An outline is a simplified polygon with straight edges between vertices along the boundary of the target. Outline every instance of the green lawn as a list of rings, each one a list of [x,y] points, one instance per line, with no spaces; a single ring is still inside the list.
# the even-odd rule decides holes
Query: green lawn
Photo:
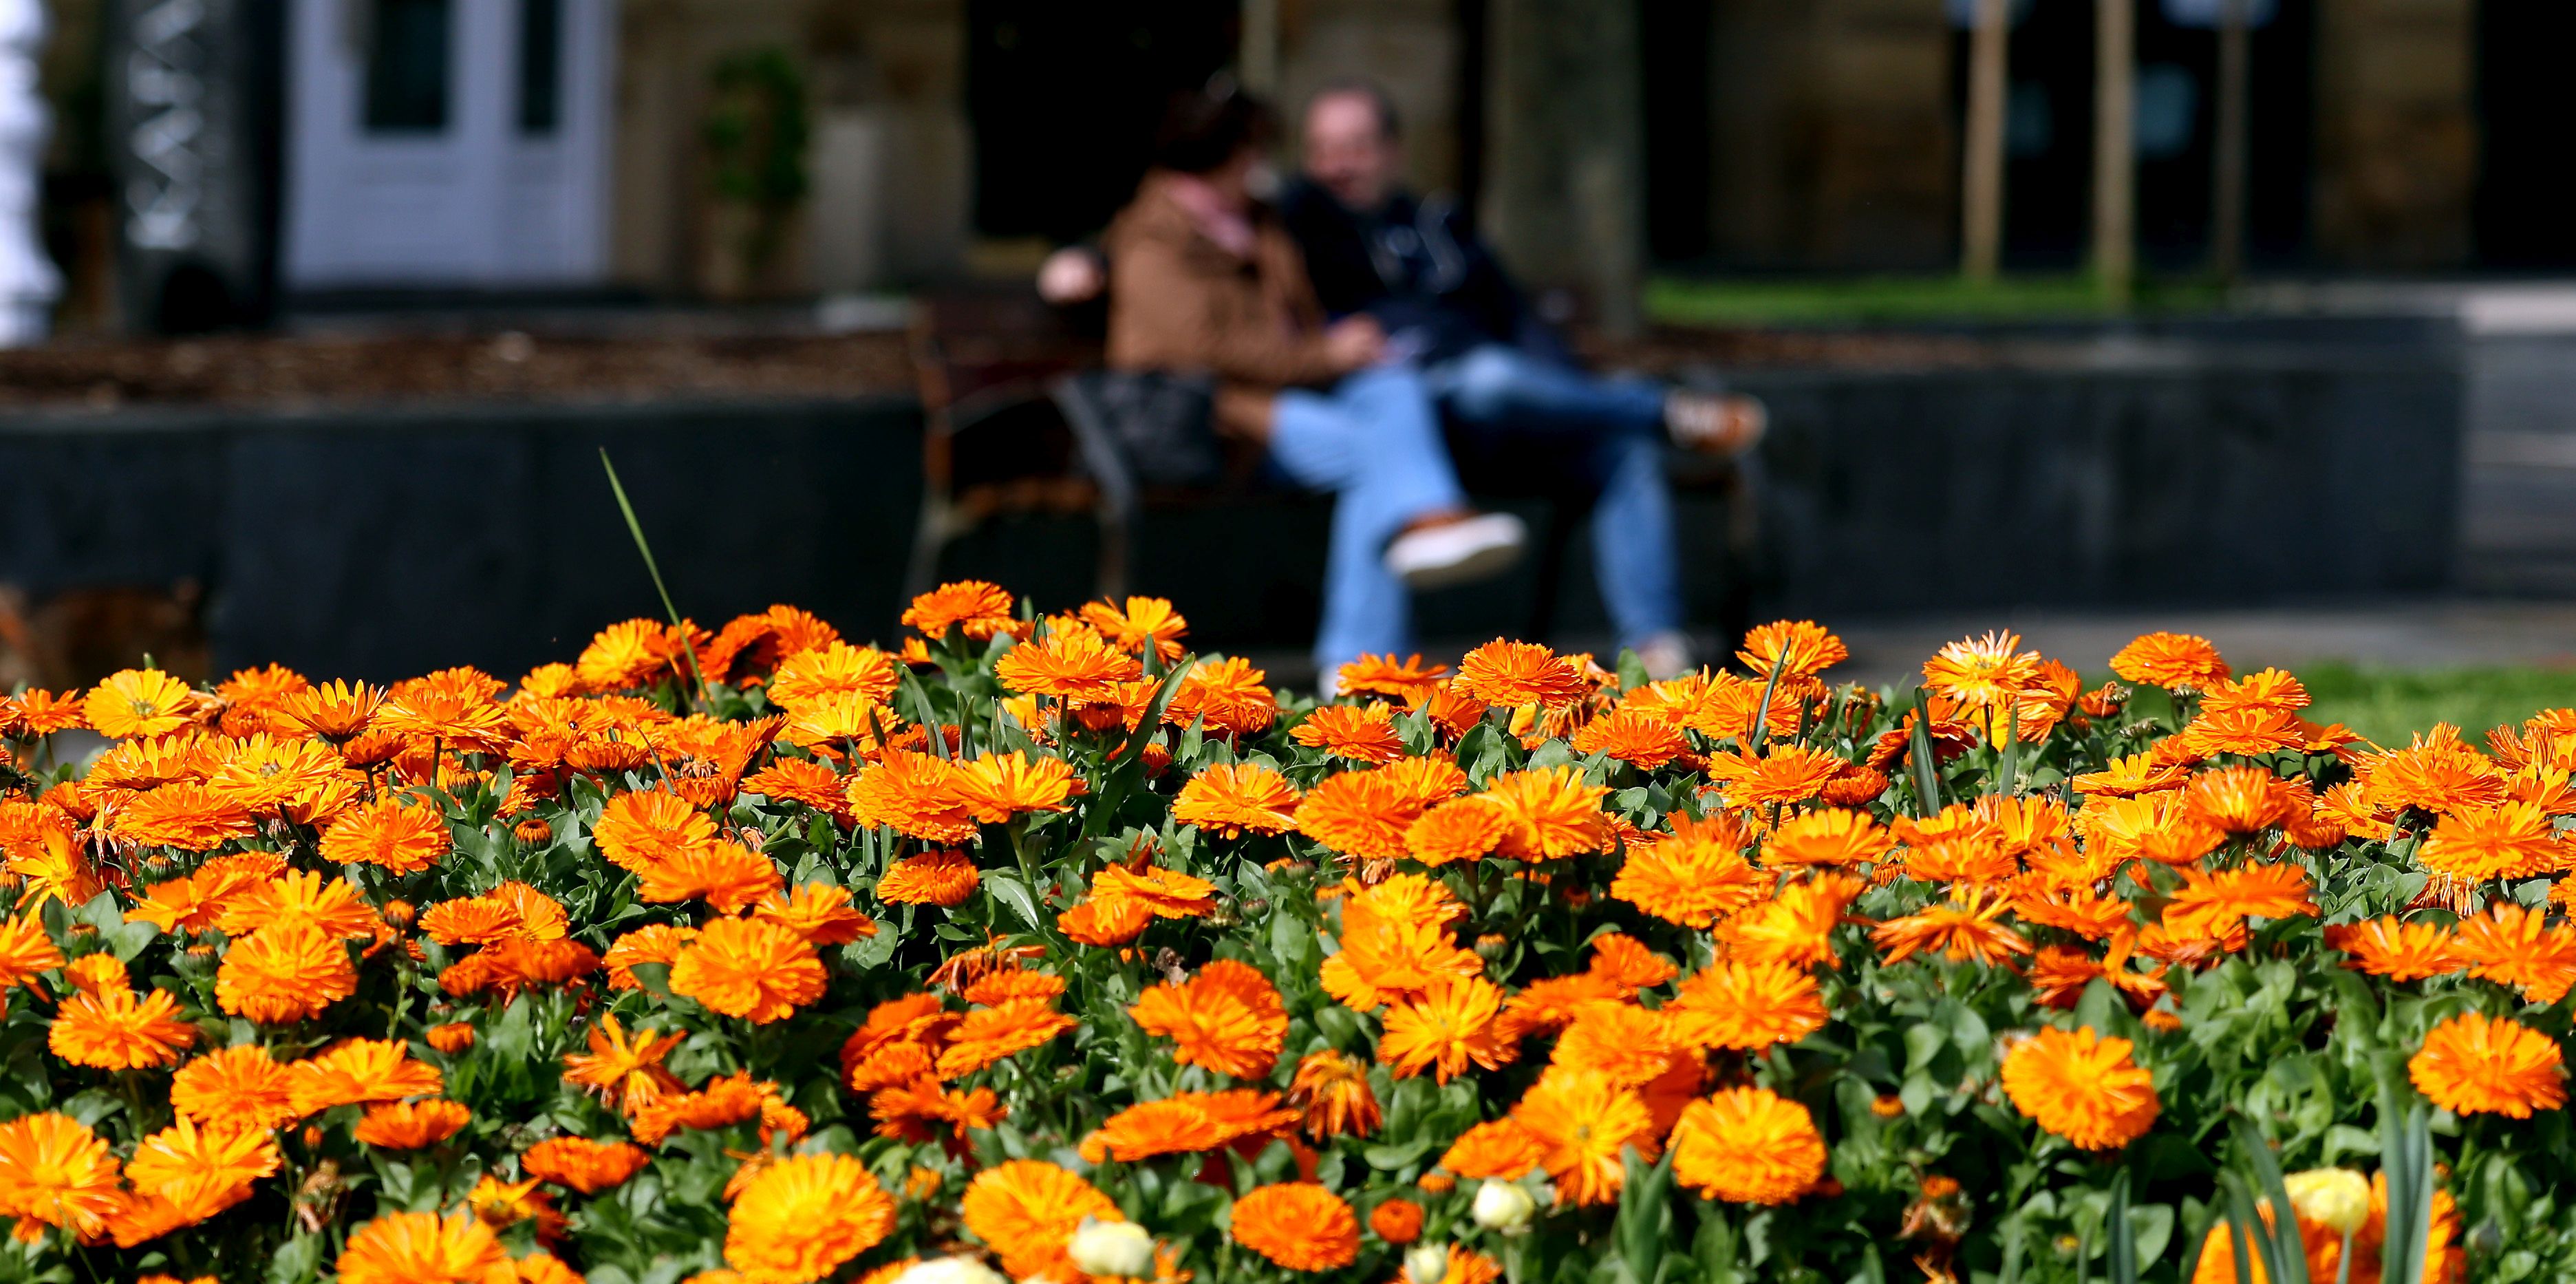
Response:
[[[1953,275],[1788,279],[1655,279],[1646,286],[1645,307],[1653,321],[1682,325],[1840,324],[1953,320],[2023,320],[2099,316],[2116,310],[2090,278],[2073,274],[2007,277],[1989,285],[1977,286]],[[2206,281],[2140,281],[2129,310],[2143,312],[2206,311],[2224,304],[2223,289]]]
[[[2576,706],[2576,670],[2513,668],[2418,671],[2377,670],[2332,663],[2297,666],[2293,669],[2315,700],[2305,714],[2316,723],[2340,722],[2381,745],[2403,745],[2415,732],[2445,721],[2461,727],[2472,743],[2482,743],[2485,732],[2495,725],[2518,723],[2540,709]]]

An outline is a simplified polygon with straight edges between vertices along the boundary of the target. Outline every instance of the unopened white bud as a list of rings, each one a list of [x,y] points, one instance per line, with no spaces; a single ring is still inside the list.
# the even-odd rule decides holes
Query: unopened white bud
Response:
[[[1472,1204],[1471,1216],[1479,1227],[1508,1234],[1519,1232],[1527,1227],[1535,1212],[1535,1200],[1525,1188],[1517,1184],[1488,1178],[1479,1189]]]
[[[1417,1244],[1404,1257],[1405,1272],[1410,1284],[1441,1284],[1448,1276],[1450,1256],[1449,1245],[1436,1243]]]
[[[2341,1234],[2351,1234],[2364,1224],[2368,1216],[2371,1193],[2370,1181],[2361,1174],[2348,1169],[2324,1168],[2291,1174],[2283,1179],[2283,1187],[2299,1217],[2331,1228]]]
[[[1074,1265],[1088,1275],[1124,1278],[1153,1277],[1155,1264],[1154,1243],[1146,1229],[1134,1222],[1105,1222],[1086,1217],[1069,1240],[1068,1253]]]

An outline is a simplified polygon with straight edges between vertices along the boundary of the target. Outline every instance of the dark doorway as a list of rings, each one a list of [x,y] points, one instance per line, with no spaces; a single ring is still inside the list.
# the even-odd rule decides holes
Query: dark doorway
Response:
[[[2062,2],[2014,5],[2021,16],[2012,33],[2007,107],[2005,247],[2009,266],[2026,270],[2066,270],[2081,265],[2089,237],[2094,85],[2094,4]],[[2138,0],[2137,12],[2137,225],[2141,258],[2150,268],[2188,272],[2208,261],[2216,117],[2217,32],[2189,15],[2215,9],[2210,0]],[[2313,0],[2255,0],[2265,18],[2252,35],[2246,251],[2256,264],[2293,264],[2305,253],[2312,148]],[[1968,39],[1964,31],[1954,37],[1954,112],[1964,121]]]
[[[2576,7],[2561,0],[2483,0],[2478,9],[2478,104],[2481,120],[2481,158],[2473,212],[2478,257],[2485,265],[2520,269],[2576,267],[2576,237],[2571,237],[2562,187],[2576,154],[2568,127],[2567,52],[2576,46]]]
[[[1643,0],[1640,25],[1645,117],[1644,130],[1648,248],[1654,261],[1671,264],[1700,259],[1711,250],[1712,138],[1711,66],[1714,7],[1707,0]]]
[[[1214,0],[970,0],[967,98],[975,142],[975,226],[984,236],[1043,236],[1066,242],[1095,233],[1131,195],[1150,155],[1153,132],[1171,93],[1203,84],[1235,57],[1239,26],[1238,5]]]

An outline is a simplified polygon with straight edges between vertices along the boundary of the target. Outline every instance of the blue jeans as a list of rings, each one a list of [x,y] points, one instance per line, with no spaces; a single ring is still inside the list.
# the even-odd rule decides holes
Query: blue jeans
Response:
[[[1633,646],[1660,632],[1679,629],[1684,619],[1672,506],[1662,462],[1666,441],[1663,387],[1645,379],[1599,377],[1495,343],[1435,364],[1424,374],[1439,407],[1471,436],[1527,435],[1581,460],[1598,495],[1591,517],[1596,580],[1622,645]]]
[[[1421,376],[1407,367],[1390,364],[1355,373],[1325,393],[1290,388],[1276,396],[1269,449],[1272,462],[1296,484],[1335,495],[1322,616],[1313,656],[1324,672],[1366,653],[1400,653],[1410,646],[1410,591],[1384,564],[1385,545],[1415,519],[1436,511],[1465,508],[1467,502],[1442,438],[1435,409]]]

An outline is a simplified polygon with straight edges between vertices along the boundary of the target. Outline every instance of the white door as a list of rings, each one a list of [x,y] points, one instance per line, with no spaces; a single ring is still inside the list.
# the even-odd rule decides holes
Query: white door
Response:
[[[435,286],[482,287],[572,285],[597,281],[604,275],[608,87],[615,0],[291,0],[284,273],[290,287]]]

